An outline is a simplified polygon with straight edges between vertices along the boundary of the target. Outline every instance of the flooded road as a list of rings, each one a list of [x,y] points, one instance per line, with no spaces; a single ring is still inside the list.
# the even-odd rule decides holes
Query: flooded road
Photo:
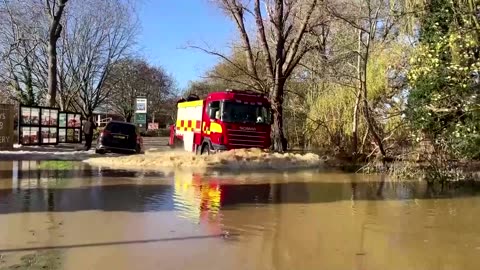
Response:
[[[480,237],[480,188],[470,185],[459,185],[448,187],[428,187],[423,183],[390,181],[381,176],[368,176],[331,172],[310,171],[286,173],[199,174],[184,172],[166,174],[123,171],[92,167],[84,163],[67,161],[0,161],[0,269],[242,269],[303,270],[320,269],[480,269]]]

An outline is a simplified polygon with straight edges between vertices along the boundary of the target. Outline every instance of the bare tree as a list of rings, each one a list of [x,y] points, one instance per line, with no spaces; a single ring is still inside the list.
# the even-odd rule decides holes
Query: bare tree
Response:
[[[43,83],[39,75],[41,73],[37,64],[41,55],[40,50],[43,45],[44,35],[43,28],[44,18],[42,9],[34,2],[12,2],[4,0],[0,4],[0,81],[7,85],[5,89],[9,92],[8,95],[14,99],[23,103],[32,105],[38,103],[41,97],[43,89]]]
[[[312,46],[304,42],[305,36],[323,23],[318,20],[322,16],[312,16],[317,9],[319,0],[270,0],[262,1],[266,9],[262,9],[261,0],[254,0],[253,8],[249,5],[250,1],[234,0],[217,0],[220,7],[230,16],[237,26],[247,63],[247,68],[242,70],[251,80],[257,88],[269,93],[274,117],[274,122],[272,128],[272,146],[275,151],[281,152],[286,150],[287,144],[284,133],[283,122],[283,106],[286,82],[305,54],[317,46]],[[253,17],[255,24],[258,48],[254,45],[255,40],[251,36],[246,28],[249,14]],[[233,63],[225,56],[215,52],[202,49],[220,57],[228,62]],[[259,60],[265,61],[265,65],[256,65]],[[257,52],[262,53],[261,57],[257,57]],[[266,73],[265,79],[259,74]],[[259,68],[267,68],[265,72]]]
[[[162,68],[150,66],[145,60],[131,58],[123,59],[114,63],[105,81],[104,88],[109,89],[110,95],[108,99],[111,108],[120,115],[124,117],[125,121],[130,122],[135,112],[135,99],[139,96],[145,96],[149,101],[149,112],[153,120],[156,114],[159,114],[165,102],[173,93],[173,80]]]
[[[11,91],[10,95],[25,104],[35,104],[44,103],[52,106],[59,105],[62,110],[78,110],[88,115],[108,97],[108,91],[101,88],[113,62],[126,55],[134,40],[138,25],[135,16],[134,4],[127,0],[41,0],[15,1],[1,0],[0,9],[0,79]]]
[[[353,1],[336,0],[325,3],[325,7],[329,14],[342,22],[352,29],[357,33],[357,47],[355,51],[357,62],[355,67],[356,71],[355,100],[353,111],[352,132],[352,151],[355,156],[358,149],[358,134],[359,110],[361,109],[368,128],[364,137],[364,141],[369,133],[372,137],[377,147],[382,156],[386,157],[386,152],[380,132],[375,119],[372,114],[372,110],[368,100],[369,85],[367,83],[367,74],[371,53],[377,43],[384,41],[394,30],[398,16],[394,15],[395,10],[399,5],[398,1],[369,0],[361,1]]]
[[[50,23],[48,39],[48,102],[49,106],[53,107],[56,105],[57,83],[57,42],[60,37],[63,27],[61,23],[62,16],[64,12],[68,0],[44,0],[48,14],[50,19]]]
[[[156,83],[156,85],[152,83],[152,87],[150,87],[148,92],[147,97],[149,101],[149,108],[148,110],[153,124],[157,120],[163,119],[170,124],[176,116],[176,107],[172,106],[177,104],[171,101],[176,100],[178,93],[174,79],[166,73],[166,71],[158,67],[153,67],[153,79]]]
[[[79,87],[73,77],[72,71],[72,67],[69,63],[68,44],[68,28],[69,18],[67,17],[65,21],[66,31],[62,31],[61,38],[57,46],[58,52],[57,63],[58,77],[57,100],[59,107],[63,110],[76,110],[76,106],[75,99],[78,98],[79,91]]]
[[[74,3],[78,6],[71,7],[76,11],[71,17],[65,39],[65,66],[68,78],[72,81],[71,87],[76,88],[76,98],[72,99],[76,108],[86,116],[91,115],[96,108],[106,101],[110,93],[111,89],[104,87],[104,83],[109,73],[113,63],[127,55],[129,49],[134,43],[138,27],[133,8],[129,2],[118,0],[87,0]]]

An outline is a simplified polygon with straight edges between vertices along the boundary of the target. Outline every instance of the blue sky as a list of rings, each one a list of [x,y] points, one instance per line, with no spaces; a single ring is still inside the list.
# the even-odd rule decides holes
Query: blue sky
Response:
[[[142,29],[139,39],[139,46],[142,55],[152,64],[161,66],[175,78],[179,88],[184,88],[188,86],[189,81],[198,80],[210,68],[218,62],[218,58],[197,50],[183,48],[189,45],[208,46],[213,49],[228,52],[228,46],[235,37],[236,29],[230,20],[215,6],[207,0],[144,0],[139,13]]]

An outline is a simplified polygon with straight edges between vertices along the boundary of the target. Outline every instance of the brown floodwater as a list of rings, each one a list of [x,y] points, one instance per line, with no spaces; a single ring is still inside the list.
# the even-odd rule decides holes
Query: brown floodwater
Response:
[[[125,171],[94,167],[84,163],[67,161],[0,161],[0,269],[208,269],[311,270],[324,269],[433,269],[480,269],[480,188],[473,184],[457,184],[449,186],[428,186],[422,182],[408,182],[392,181],[382,176],[369,176],[333,172],[311,171],[280,173],[212,173],[208,175],[185,172],[166,173]]]

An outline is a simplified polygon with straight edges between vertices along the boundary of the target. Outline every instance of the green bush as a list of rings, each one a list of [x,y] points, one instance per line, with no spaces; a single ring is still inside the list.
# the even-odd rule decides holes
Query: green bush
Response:
[[[478,92],[480,85],[475,78],[480,68],[480,58],[478,54],[479,41],[476,32],[471,30],[476,24],[475,19],[471,16],[472,10],[466,5],[454,6],[452,1],[436,0],[431,3],[430,11],[422,24],[421,41],[416,48],[415,53],[411,60],[411,68],[408,75],[411,89],[406,112],[407,117],[412,127],[431,138],[436,147],[444,150],[460,159],[480,159],[480,99]]]

